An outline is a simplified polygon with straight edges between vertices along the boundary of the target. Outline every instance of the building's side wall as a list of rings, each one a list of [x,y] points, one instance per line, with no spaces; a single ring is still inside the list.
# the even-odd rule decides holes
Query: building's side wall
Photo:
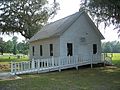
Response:
[[[59,42],[59,38],[48,38],[50,39],[45,39],[37,41],[31,42],[30,45],[30,56],[31,60],[32,58],[36,59],[41,58],[47,58],[51,57],[50,54],[50,46],[48,45],[53,44],[53,56],[57,57],[58,55],[59,57],[59,50],[60,52],[59,48],[60,46]],[[42,45],[43,51],[43,56],[40,56],[40,45]],[[32,55],[33,51],[32,53],[32,49],[33,45],[35,49],[34,52],[34,56]]]
[[[68,29],[69,30],[67,30],[61,35],[60,40],[60,56],[66,56],[67,54],[67,43],[73,43],[73,53],[74,57],[76,55],[81,55],[81,57],[90,58],[92,57],[90,56],[95,56],[97,55],[99,56],[99,60],[102,60],[100,59],[101,51],[101,42],[100,38],[96,32],[94,32],[96,31],[92,29],[94,29],[88,21],[84,15],[83,13],[79,18],[79,19],[74,22]],[[97,44],[97,50],[98,48],[97,54],[95,54],[93,55],[93,44]],[[85,37],[86,41],[85,42],[81,42],[81,37]]]

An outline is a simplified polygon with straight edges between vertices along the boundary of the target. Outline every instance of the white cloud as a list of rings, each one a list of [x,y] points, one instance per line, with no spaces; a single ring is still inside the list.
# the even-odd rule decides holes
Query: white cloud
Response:
[[[52,21],[52,22],[56,20],[60,19],[67,16],[79,11],[80,5],[80,0],[73,0],[75,1],[71,0],[57,0],[55,1],[59,2],[60,6],[60,9],[57,14],[53,19],[52,19],[48,21]]]

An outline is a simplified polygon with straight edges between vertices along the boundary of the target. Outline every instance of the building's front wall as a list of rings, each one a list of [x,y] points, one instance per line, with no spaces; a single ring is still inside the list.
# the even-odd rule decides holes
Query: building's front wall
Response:
[[[31,60],[33,58],[37,59],[35,58],[47,58],[51,57],[50,54],[50,49],[49,45],[52,44],[53,44],[53,56],[57,57],[60,56],[62,57],[67,56],[67,43],[72,43],[73,47],[73,56],[78,56],[78,55],[87,59],[91,59],[94,56],[99,56],[97,60],[100,61],[101,59],[101,39],[97,32],[95,31],[93,27],[88,21],[84,15],[84,14],[80,16],[79,19],[78,19],[63,33],[60,37],[54,38],[45,39],[32,42],[31,41],[30,48],[30,56]],[[95,54],[93,54],[93,44],[96,44],[97,46],[97,53]],[[40,45],[44,46],[43,47],[43,56],[40,56]],[[34,57],[32,54],[32,49],[33,45],[35,49],[34,52]],[[82,42],[81,38],[85,38],[85,42],[84,39]]]
[[[97,56],[97,55],[99,56],[99,60],[102,60],[100,59],[101,51],[101,41],[99,35],[97,35],[97,33],[92,29],[95,29],[91,26],[90,22],[89,24],[85,16],[83,15],[81,16],[80,17],[80,18],[73,23],[68,29],[69,30],[67,30],[61,35],[60,40],[60,56],[66,56],[67,54],[67,43],[72,43],[73,45],[73,56],[78,55],[80,56],[89,59],[87,58],[91,58],[91,56]],[[93,54],[93,44],[97,44],[97,53],[95,54]],[[82,38],[84,37],[86,41],[82,42],[81,39]]]
[[[59,38],[48,38],[50,39],[46,39],[35,41],[30,43],[30,57],[31,59],[35,58],[33,59],[46,58],[50,58],[51,57],[50,54],[50,44],[53,44],[53,56],[58,57],[59,55],[59,50],[60,52],[59,47],[60,44],[59,43]],[[40,45],[42,45],[42,54],[44,55],[40,56]],[[34,56],[33,54],[33,50],[32,49],[34,46]]]

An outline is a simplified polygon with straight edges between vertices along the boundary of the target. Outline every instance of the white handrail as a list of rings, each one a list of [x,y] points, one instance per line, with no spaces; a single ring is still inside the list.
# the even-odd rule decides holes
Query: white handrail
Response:
[[[83,56],[85,57],[78,55],[74,56],[70,56],[58,57],[53,57],[45,59],[36,59],[38,60],[32,59],[32,61],[20,62],[11,62],[11,72],[16,74],[17,73],[23,73],[23,71],[28,72],[32,72],[36,71],[40,72],[40,70],[51,69],[51,68],[55,68],[60,71],[61,71],[61,68],[68,67],[68,68],[71,67],[76,67],[77,70],[79,68],[77,67],[83,65],[87,64],[91,64],[91,68],[94,61],[95,63],[95,60],[99,60],[99,56],[96,55],[95,57],[95,55],[90,58]]]

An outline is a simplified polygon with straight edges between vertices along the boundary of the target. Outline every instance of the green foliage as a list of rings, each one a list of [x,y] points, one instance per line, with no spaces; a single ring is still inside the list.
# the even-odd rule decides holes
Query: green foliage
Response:
[[[3,53],[4,41],[0,41],[0,51],[3,56]]]
[[[84,8],[88,11],[89,11],[90,14],[97,22],[99,26],[99,23],[104,22],[105,24],[105,26],[109,26],[111,24],[115,25],[117,29],[120,29],[120,0],[81,0],[82,2],[83,9]]]
[[[13,43],[13,54],[16,55],[17,53],[17,39],[18,39],[15,35],[12,39]]]
[[[12,38],[13,39],[6,42],[4,41],[1,43],[0,44],[1,49],[2,47],[3,53],[13,53],[15,56],[18,52],[19,53],[23,54],[28,55],[29,43],[27,41],[23,41],[18,43],[17,41],[17,37],[15,36]]]
[[[30,43],[24,41],[17,44],[17,46],[18,52],[26,55],[28,54],[29,44]]]
[[[118,41],[114,41],[110,42],[103,42],[102,45],[102,52],[107,53],[120,53],[120,42]]]
[[[46,23],[50,16],[51,16],[55,13],[58,8],[57,9],[58,4],[54,3],[54,5],[48,5],[48,1],[46,0],[9,0],[5,1],[7,0],[2,0],[0,3],[0,13],[1,11],[0,18],[0,29],[2,33],[6,33],[8,34],[12,33],[17,32],[21,33],[25,38],[30,39],[37,31],[41,29],[42,26]]]
[[[4,50],[4,53],[12,53],[13,49],[13,42],[10,40],[9,39],[6,43],[5,41],[3,45],[5,46],[3,46]]]

